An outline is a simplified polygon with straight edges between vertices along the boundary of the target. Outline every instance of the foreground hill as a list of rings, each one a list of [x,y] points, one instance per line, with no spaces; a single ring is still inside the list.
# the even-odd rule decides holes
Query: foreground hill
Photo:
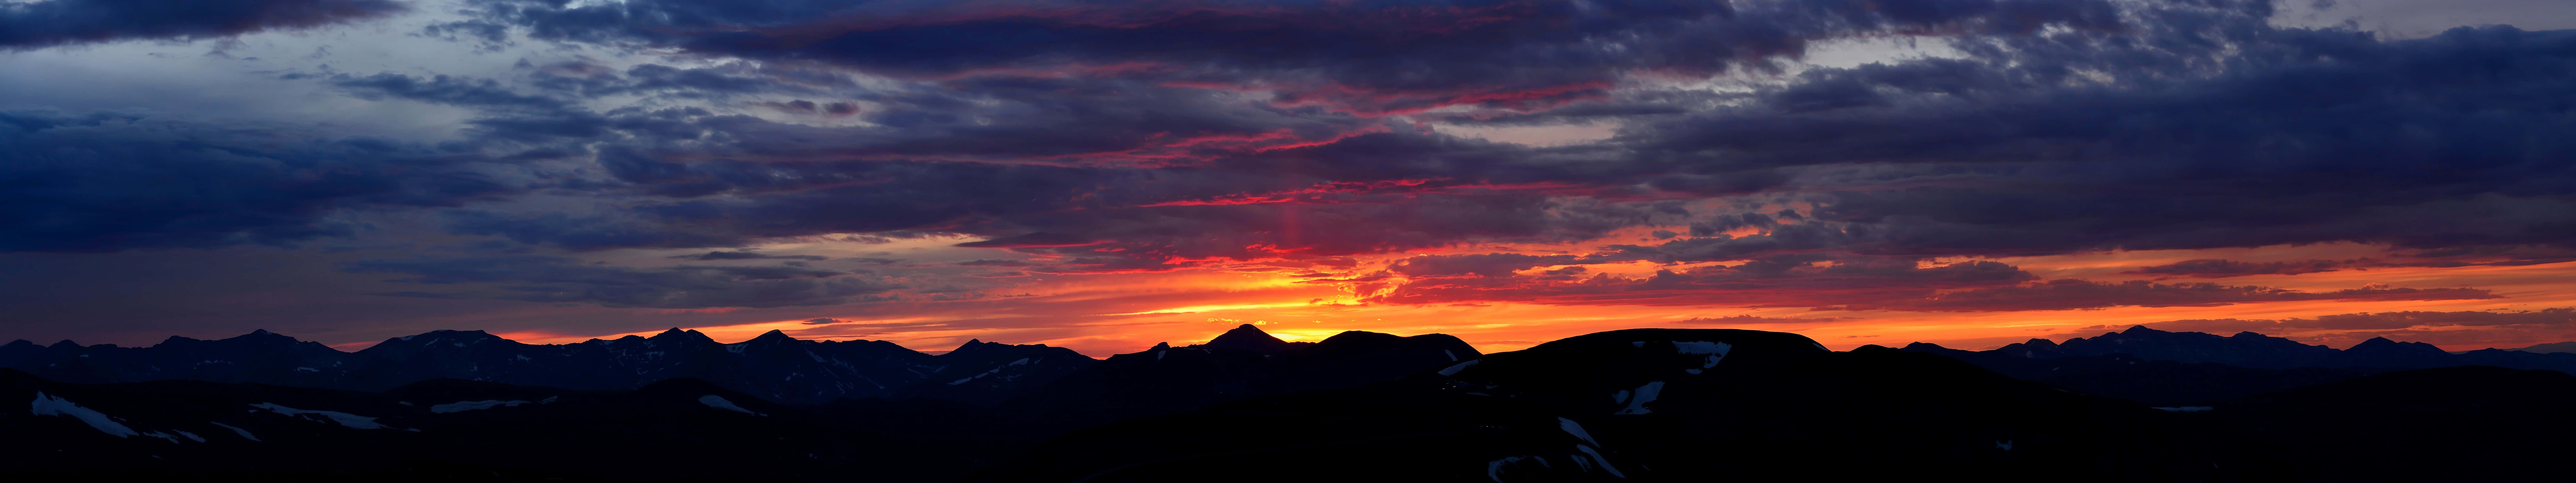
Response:
[[[1798,334],[1724,329],[1636,329],[1584,335],[1505,353],[1478,354],[1451,336],[1346,333],[1315,343],[1286,343],[1245,325],[1201,345],[1164,345],[1086,366],[987,405],[933,397],[844,398],[818,405],[782,404],[706,381],[678,377],[624,390],[584,390],[439,378],[372,392],[196,380],[77,385],[0,369],[0,473],[19,479],[209,478],[419,480],[979,481],[1464,481],[1523,482],[1838,479],[1920,479],[1927,475],[1966,475],[2009,480],[2128,481],[2336,481],[2445,478],[2558,479],[2555,457],[2576,448],[2565,438],[2532,437],[2576,430],[2576,375],[2478,366],[2380,370],[2189,406],[2156,406],[1997,372],[1949,355],[1872,346],[1835,353]],[[2290,371],[2108,355],[2020,360],[2117,362],[2102,367],[2168,365],[2199,370]],[[960,387],[1007,373],[934,371]]]
[[[2161,429],[2176,415],[2108,398],[2086,396],[2014,379],[1947,358],[1875,347],[1837,354],[1797,334],[1723,329],[1637,329],[1590,334],[1462,362],[1395,381],[1356,388],[1254,398],[1195,411],[1125,421],[1076,432],[971,481],[1178,481],[1222,473],[1230,481],[1316,481],[1358,474],[1388,481],[1588,481],[1807,478],[1830,472],[1837,478],[1905,478],[1925,474],[2043,474],[2065,480],[2201,480],[2214,477],[2210,457]]]
[[[535,480],[568,477],[638,479],[935,481],[960,476],[1074,428],[1128,417],[1194,409],[1245,397],[1302,390],[1352,387],[1434,369],[1482,354],[1453,337],[1435,334],[1408,337],[1353,331],[1315,343],[1284,343],[1247,324],[1206,344],[1153,349],[1049,375],[1025,347],[977,342],[928,360],[955,364],[922,368],[930,383],[882,397],[843,398],[819,405],[788,405],[697,378],[671,378],[625,390],[592,390],[435,378],[376,392],[249,383],[176,380],[95,384],[52,381],[23,372],[0,368],[0,401],[23,401],[0,407],[0,434],[9,434],[13,451],[0,451],[0,472],[203,475],[365,474],[369,478],[513,470]],[[408,347],[472,347],[485,339],[434,331]],[[759,356],[800,342],[765,336],[724,352]],[[657,350],[690,346],[648,339]],[[420,352],[396,353],[405,360],[423,360]]]

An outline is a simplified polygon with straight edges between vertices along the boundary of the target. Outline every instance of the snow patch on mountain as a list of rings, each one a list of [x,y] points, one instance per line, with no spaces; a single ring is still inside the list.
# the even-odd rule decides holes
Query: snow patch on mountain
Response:
[[[498,400],[484,400],[482,401],[462,401],[454,403],[433,405],[430,409],[432,413],[450,413],[474,410],[486,409],[496,406],[515,407],[516,405],[529,403],[529,401],[519,400],[502,401]]]
[[[1568,418],[1559,417],[1560,425],[1560,429],[1588,444],[1599,445],[1580,424]]]
[[[1684,354],[1707,355],[1704,364],[1700,369],[1712,368],[1720,362],[1722,358],[1731,351],[1732,345],[1723,342],[1701,341],[1674,341],[1673,345],[1678,353]],[[1697,374],[1697,370],[1690,373]]]
[[[1652,402],[1658,395],[1661,389],[1665,385],[1665,381],[1652,381],[1634,390],[1634,397],[1618,397],[1627,401],[1627,407],[1613,414],[1648,414],[1653,412],[1643,406],[1647,403]],[[1621,394],[1626,394],[1630,391],[1622,391]]]
[[[706,395],[698,398],[698,402],[714,408],[734,411],[746,414],[764,415],[741,407],[732,402],[727,399],[717,395]]]
[[[218,422],[210,422],[210,424],[232,430],[242,437],[255,442],[262,441],[247,430]]]
[[[58,396],[51,396],[39,391],[31,404],[32,415],[47,415],[72,417],[78,419],[92,427],[108,434],[123,438],[142,434],[141,433],[117,422],[112,418],[100,412],[80,406]]]
[[[1470,360],[1453,365],[1438,371],[1438,373],[1444,376],[1453,376],[1466,368],[1480,363],[1482,359]]]
[[[377,422],[377,418],[361,416],[343,412],[315,410],[303,410],[270,403],[251,404],[252,407],[266,409],[284,415],[294,416],[306,414],[313,414],[326,417],[339,424],[355,429],[378,429],[390,427]]]

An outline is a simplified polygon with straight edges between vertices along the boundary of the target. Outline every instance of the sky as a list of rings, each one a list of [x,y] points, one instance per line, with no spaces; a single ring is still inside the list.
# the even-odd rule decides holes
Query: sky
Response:
[[[1971,349],[2129,328],[2265,333],[2341,348],[2375,336],[2460,350],[2576,340],[2576,88],[2576,3],[2554,0],[1774,0],[1687,1],[1132,0],[0,0],[0,339],[148,345],[173,335],[215,339],[265,329],[350,350],[433,329],[482,330],[534,344],[691,328],[728,342],[776,329],[803,339],[882,339],[933,353],[970,340],[1070,347],[1095,357],[1205,339],[1242,323],[1306,342],[1347,330],[1453,334],[1490,353],[1596,331],[1643,327],[1738,328],[1804,333],[1836,349],[1924,341]]]

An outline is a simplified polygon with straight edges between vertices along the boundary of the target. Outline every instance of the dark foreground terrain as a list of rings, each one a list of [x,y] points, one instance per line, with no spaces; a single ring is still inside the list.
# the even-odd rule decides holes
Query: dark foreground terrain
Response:
[[[75,383],[0,368],[0,403],[1,463],[12,480],[257,478],[266,481],[1320,481],[1701,481],[1725,479],[1918,479],[1940,475],[2052,481],[2333,481],[2563,479],[2568,430],[2576,428],[2576,376],[2544,368],[2566,354],[2455,354],[2379,340],[2343,352],[2249,333],[2231,337],[2138,329],[2041,348],[2034,343],[1972,353],[1924,345],[1833,352],[1797,334],[1723,329],[1638,329],[1589,334],[1507,353],[1479,354],[1455,338],[1350,332],[1319,343],[1286,343],[1245,325],[1202,345],[1158,347],[1101,361],[1056,361],[1070,370],[1024,370],[1053,352],[1036,346],[982,346],[989,357],[887,355],[897,366],[849,364],[866,344],[803,358],[877,380],[912,373],[908,386],[849,390],[875,394],[813,402],[808,386],[739,380],[767,370],[786,380],[816,370],[789,356],[819,343],[767,336],[768,352],[665,334],[663,355],[639,356],[655,370],[736,380],[674,377],[622,387],[604,377],[578,389],[435,377],[375,390],[248,382],[324,372],[289,364],[285,373],[227,372],[201,380]],[[166,361],[217,360],[155,348],[116,348],[117,363],[147,373]],[[578,346],[522,346],[600,374],[618,374],[615,357],[580,358]],[[367,359],[309,351],[303,357],[371,367],[448,367],[378,353]],[[19,357],[12,367],[78,360],[87,348],[55,344],[53,358]],[[276,355],[220,346],[230,340],[180,344],[179,350],[234,350],[235,361]],[[282,336],[253,334],[252,343],[310,351]],[[382,368],[334,375],[383,385]],[[706,351],[678,363],[662,359],[674,347]],[[522,368],[511,377],[579,379]],[[427,347],[471,347],[479,337]]]

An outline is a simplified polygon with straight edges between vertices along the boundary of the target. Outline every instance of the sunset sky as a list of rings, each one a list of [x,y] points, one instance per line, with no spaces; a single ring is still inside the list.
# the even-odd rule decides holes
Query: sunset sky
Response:
[[[2248,330],[2341,347],[2378,335],[2459,350],[2576,341],[2576,29],[2576,3],[2559,0],[980,1],[628,0],[0,0],[0,339],[148,345],[171,335],[219,339],[261,328],[350,350],[430,329],[482,330],[536,344],[692,327],[728,343],[774,329],[802,338],[887,340],[933,353],[969,340],[1066,346],[1096,357],[1204,339],[1246,322],[1289,340],[1317,340],[1343,330],[1452,334],[1491,352],[1597,331],[1641,327],[1742,328],[1803,333],[1836,349],[1924,341],[1971,349],[2146,326],[2227,334]]]

